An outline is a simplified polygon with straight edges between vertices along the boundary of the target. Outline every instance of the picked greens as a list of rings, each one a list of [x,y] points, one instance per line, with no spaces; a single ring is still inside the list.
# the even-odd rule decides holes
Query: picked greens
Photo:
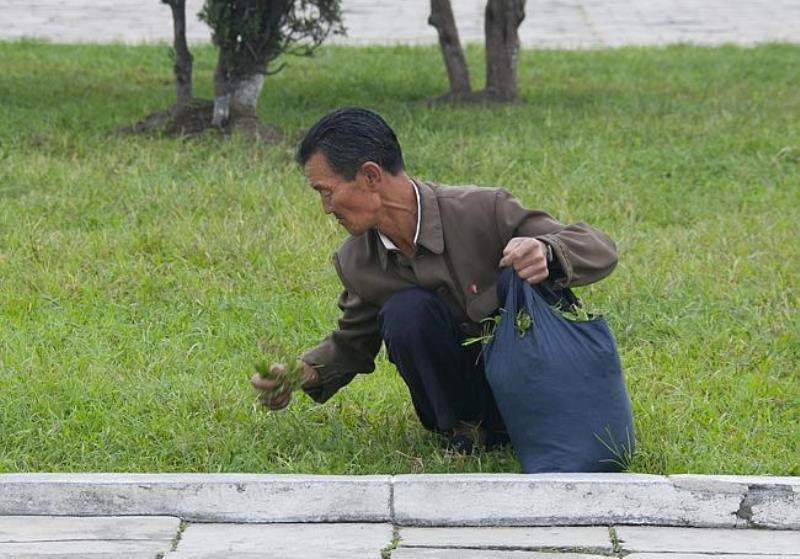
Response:
[[[462,344],[464,346],[480,343],[485,345],[491,342],[494,337],[497,328],[502,320],[502,316],[507,312],[502,307],[499,314],[485,318],[481,322],[481,333],[479,336],[467,338]],[[559,303],[551,307],[565,319],[575,322],[584,322],[594,320],[602,315],[590,312],[580,304],[575,304],[566,308]],[[532,316],[524,309],[520,309],[515,316],[515,325],[518,336],[523,337],[528,330],[534,326],[534,321]]]
[[[271,364],[266,359],[258,361],[254,367],[257,373],[263,378],[269,379],[277,381],[277,386],[272,392],[278,394],[288,391],[293,391],[299,389],[302,384],[302,378],[303,368],[300,362],[282,347],[271,339],[266,339],[261,342],[261,349],[267,354],[278,357],[278,361]]]

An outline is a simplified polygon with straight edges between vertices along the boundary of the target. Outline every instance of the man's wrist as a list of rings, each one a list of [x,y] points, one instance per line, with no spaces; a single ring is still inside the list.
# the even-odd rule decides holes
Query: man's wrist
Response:
[[[566,276],[559,254],[564,255],[558,251],[557,242],[543,239],[537,239],[545,245],[545,254],[549,276],[550,280],[558,280]]]
[[[302,367],[301,388],[309,388],[315,386],[319,384],[319,374],[315,368],[307,363],[300,361]]]
[[[552,262],[554,258],[552,246],[548,242],[544,241],[540,241],[544,246],[544,250],[547,266],[548,264],[548,268]]]

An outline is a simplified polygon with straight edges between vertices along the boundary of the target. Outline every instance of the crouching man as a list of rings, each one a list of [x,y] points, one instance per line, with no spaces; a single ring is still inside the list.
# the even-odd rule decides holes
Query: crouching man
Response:
[[[526,209],[504,188],[446,187],[412,178],[406,173],[400,146],[394,132],[379,114],[363,108],[347,108],[328,113],[308,131],[295,156],[312,188],[319,193],[325,213],[333,215],[349,234],[332,258],[343,287],[338,303],[342,313],[338,328],[319,344],[302,355],[303,389],[315,402],[324,403],[358,374],[373,372],[375,356],[384,342],[388,356],[407,385],[417,415],[425,428],[449,435],[451,447],[468,452],[476,445],[494,446],[508,442],[507,433],[484,373],[479,344],[463,346],[465,339],[478,333],[480,320],[498,311],[497,280],[502,267],[513,267],[522,278],[532,284],[548,281],[555,289],[592,283],[610,274],[617,262],[616,246],[605,234],[584,224],[563,225],[543,211]],[[254,375],[251,382],[262,393],[261,402],[272,410],[288,406],[292,392],[280,390],[277,380]]]

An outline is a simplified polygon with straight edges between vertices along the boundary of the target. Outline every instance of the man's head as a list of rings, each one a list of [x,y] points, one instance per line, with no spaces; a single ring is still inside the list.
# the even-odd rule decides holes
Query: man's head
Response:
[[[360,235],[376,225],[381,206],[381,188],[395,178],[401,175],[404,167],[401,149],[394,132],[378,114],[371,110],[359,108],[347,108],[334,111],[326,115],[309,130],[297,150],[296,157],[312,187],[320,194],[325,212],[334,214],[342,225],[353,235]]]
[[[324,154],[332,170],[349,182],[353,180],[364,162],[373,161],[394,176],[404,169],[404,164],[401,148],[394,132],[381,116],[372,110],[361,108],[343,108],[328,113],[308,131],[297,149],[296,160],[303,167],[316,151]]]

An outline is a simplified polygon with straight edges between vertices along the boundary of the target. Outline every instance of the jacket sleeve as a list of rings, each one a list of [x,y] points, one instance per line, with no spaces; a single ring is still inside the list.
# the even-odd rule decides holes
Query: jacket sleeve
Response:
[[[315,367],[319,375],[320,383],[303,389],[307,394],[318,403],[323,403],[333,396],[338,390],[347,384],[359,373],[370,373],[375,369],[374,361],[382,341],[377,319],[380,308],[366,302],[357,294],[348,288],[340,269],[337,257],[333,258],[340,278],[345,287],[338,300],[338,305],[342,312],[337,328],[318,345],[304,353],[299,359]]]
[[[600,280],[609,275],[616,266],[618,258],[615,243],[604,233],[584,223],[578,223],[565,226],[543,211],[525,209],[517,199],[504,189],[498,189],[495,202],[495,207],[498,232],[503,243],[507,243],[512,237],[533,237],[550,245],[561,273],[554,281],[555,287],[569,287],[589,284]]]

